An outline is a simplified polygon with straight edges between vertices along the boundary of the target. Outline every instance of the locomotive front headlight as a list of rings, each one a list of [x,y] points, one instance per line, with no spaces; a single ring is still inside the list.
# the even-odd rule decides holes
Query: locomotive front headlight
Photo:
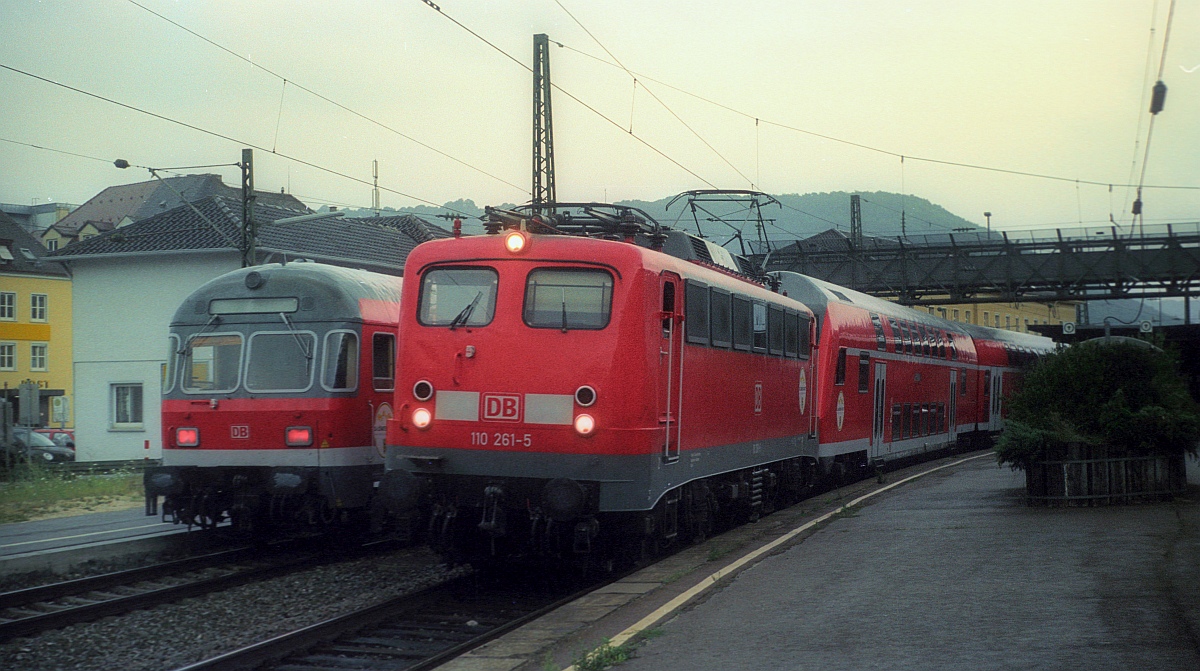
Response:
[[[577,433],[583,436],[588,436],[592,434],[597,426],[595,420],[590,414],[578,414],[574,420],[574,427]]]
[[[514,230],[505,234],[504,239],[504,245],[508,252],[515,254],[524,251],[528,246],[528,240],[523,232]]]
[[[426,429],[430,425],[432,418],[432,414],[427,408],[417,408],[412,415],[412,423],[419,429]]]
[[[287,446],[292,447],[304,447],[312,445],[313,441],[313,433],[311,427],[303,426],[288,427],[285,431],[285,441]]]
[[[177,447],[197,447],[199,444],[199,432],[198,428],[190,427],[177,428],[175,434],[175,442]]]

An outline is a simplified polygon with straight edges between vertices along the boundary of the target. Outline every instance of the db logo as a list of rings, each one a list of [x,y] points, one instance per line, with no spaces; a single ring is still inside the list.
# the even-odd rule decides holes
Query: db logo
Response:
[[[492,421],[519,422],[521,415],[521,399],[520,395],[498,394],[484,394],[481,399],[483,407],[482,415],[484,420]]]
[[[230,429],[231,431],[231,439],[250,439],[250,427],[247,425],[231,425]]]

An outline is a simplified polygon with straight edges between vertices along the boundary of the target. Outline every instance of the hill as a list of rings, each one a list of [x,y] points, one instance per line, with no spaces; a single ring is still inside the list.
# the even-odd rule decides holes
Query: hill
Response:
[[[893,238],[905,234],[912,236],[949,233],[957,229],[979,230],[980,227],[923,198],[886,192],[859,193],[864,235]],[[775,195],[779,205],[763,203],[761,209],[766,235],[773,242],[786,242],[809,237],[832,228],[846,232],[850,230],[850,213],[851,193],[845,192]],[[723,245],[740,234],[747,242],[757,240],[755,221],[744,201],[737,203],[701,203],[694,218],[685,198],[667,207],[673,196],[654,201],[619,201],[615,204],[639,208],[664,225],[694,231],[699,228],[705,236]],[[483,216],[483,209],[467,198],[446,203],[444,208],[423,206],[401,210],[382,208],[382,214],[410,213],[450,229],[449,220],[438,221],[439,216],[454,213],[470,214],[471,219],[464,218],[464,233],[481,233],[482,226],[477,218]],[[371,216],[371,210],[347,210],[348,216]],[[513,204],[501,204],[502,208],[512,208]]]

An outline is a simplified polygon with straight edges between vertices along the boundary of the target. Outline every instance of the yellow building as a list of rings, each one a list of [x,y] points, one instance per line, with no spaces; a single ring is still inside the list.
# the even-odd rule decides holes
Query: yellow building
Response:
[[[1030,332],[1030,325],[1059,325],[1076,319],[1076,302],[1065,302],[1039,303],[1026,302],[1020,303],[982,303],[947,305],[927,308],[930,313],[952,321],[1022,332]]]
[[[39,426],[73,427],[72,296],[70,275],[62,265],[45,257],[47,251],[39,241],[6,216],[0,215],[0,388],[5,398],[18,401],[18,388],[24,381],[34,381],[40,389]]]

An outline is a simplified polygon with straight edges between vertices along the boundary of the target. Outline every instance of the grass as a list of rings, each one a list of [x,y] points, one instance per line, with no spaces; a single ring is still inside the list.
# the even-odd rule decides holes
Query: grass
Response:
[[[632,650],[625,646],[612,646],[607,638],[600,646],[579,656],[574,662],[575,668],[579,671],[601,671],[620,664],[632,658]]]
[[[77,511],[81,513],[91,512],[101,506],[119,501],[134,501],[143,495],[142,476],[141,472],[120,472],[82,475],[63,470],[52,469],[37,463],[17,466],[0,477],[0,523],[20,522],[66,512]]]

